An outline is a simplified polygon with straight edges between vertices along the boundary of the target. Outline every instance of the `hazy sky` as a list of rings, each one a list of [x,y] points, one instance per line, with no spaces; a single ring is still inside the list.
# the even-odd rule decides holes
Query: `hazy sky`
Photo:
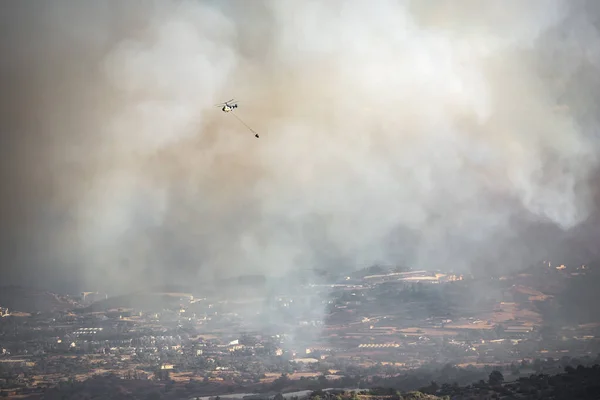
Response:
[[[599,2],[572,0],[417,0],[138,1],[116,2],[49,0],[43,2],[22,0],[0,3],[0,37],[2,204],[2,283],[27,283],[71,290],[106,288],[123,291],[161,282],[191,283],[248,273],[283,275],[294,269],[318,267],[351,269],[379,262],[458,271],[515,268],[560,250],[570,254],[599,247],[600,232],[594,223],[599,141],[596,111],[600,97]],[[241,102],[237,114],[262,135],[257,140],[241,123],[212,105],[234,97]]]

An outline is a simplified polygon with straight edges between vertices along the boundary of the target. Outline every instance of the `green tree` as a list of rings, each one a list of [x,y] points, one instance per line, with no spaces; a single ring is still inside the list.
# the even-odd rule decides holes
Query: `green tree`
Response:
[[[490,373],[488,381],[490,385],[495,386],[500,385],[504,382],[504,378],[501,372],[496,370],[495,370]]]
[[[568,374],[574,374],[576,369],[571,366],[567,365],[564,369],[564,371]]]

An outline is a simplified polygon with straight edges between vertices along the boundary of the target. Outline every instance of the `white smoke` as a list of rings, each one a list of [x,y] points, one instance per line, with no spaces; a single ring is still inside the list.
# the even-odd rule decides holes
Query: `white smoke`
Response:
[[[87,51],[96,51],[103,105],[93,122],[80,121],[89,131],[69,134],[82,138],[89,160],[74,160],[85,172],[69,185],[77,204],[70,213],[75,221],[54,234],[78,238],[68,245],[78,248],[86,283],[94,284],[101,277],[123,288],[171,279],[200,279],[249,273],[285,275],[289,270],[340,263],[351,269],[375,262],[404,263],[427,268],[474,268],[483,256],[497,257],[496,239],[518,235],[512,221],[526,210],[530,217],[568,230],[586,219],[590,209],[589,175],[596,166],[597,140],[576,117],[575,107],[557,112],[558,94],[578,79],[576,73],[583,63],[598,64],[598,32],[579,7],[565,1],[418,2],[382,0],[375,5],[364,1],[284,1],[246,2],[139,2],[120,11],[125,24],[115,42],[107,39],[112,25],[95,22],[93,34],[80,36],[94,16],[81,5],[78,25],[73,25],[71,34],[90,41],[90,49],[71,54],[73,64]],[[262,136],[258,140],[239,122],[212,105],[235,96],[240,101],[238,115]],[[404,243],[392,240],[401,228],[412,238]],[[555,64],[544,62],[549,53],[558,55]],[[591,108],[589,92],[580,102]],[[70,115],[62,107],[53,114]],[[60,129],[51,132],[60,140]]]

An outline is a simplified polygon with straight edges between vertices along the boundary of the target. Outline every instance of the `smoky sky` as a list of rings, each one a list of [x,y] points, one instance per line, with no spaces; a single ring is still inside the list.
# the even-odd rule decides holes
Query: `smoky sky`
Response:
[[[141,1],[115,2],[22,0],[0,4],[0,43],[2,187],[2,281],[68,289],[129,290],[163,282],[192,284],[246,273],[279,276],[314,267],[350,270],[378,263],[457,271],[515,268],[570,248],[562,243],[567,239],[592,253],[599,233],[595,225],[598,154],[597,112],[600,89],[599,7],[596,2],[547,0],[373,1]],[[240,101],[236,114],[261,135],[257,140],[241,123],[213,105],[233,97]]]

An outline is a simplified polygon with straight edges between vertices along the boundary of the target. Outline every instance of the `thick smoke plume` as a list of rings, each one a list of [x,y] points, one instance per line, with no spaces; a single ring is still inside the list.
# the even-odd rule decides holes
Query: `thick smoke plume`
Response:
[[[325,1],[132,1],[120,3],[52,0],[2,3],[2,117],[5,232],[3,259],[6,279],[127,290],[161,282],[206,282],[215,278],[256,273],[284,276],[291,271],[316,267],[352,269],[379,262],[449,270],[474,271],[487,265],[511,267],[543,257],[554,243],[541,234],[570,229],[584,222],[594,210],[590,178],[597,166],[598,141],[596,119],[589,114],[597,106],[599,50],[596,5],[580,1]],[[233,97],[240,100],[238,115],[262,135],[258,140],[239,122],[212,105]]]

